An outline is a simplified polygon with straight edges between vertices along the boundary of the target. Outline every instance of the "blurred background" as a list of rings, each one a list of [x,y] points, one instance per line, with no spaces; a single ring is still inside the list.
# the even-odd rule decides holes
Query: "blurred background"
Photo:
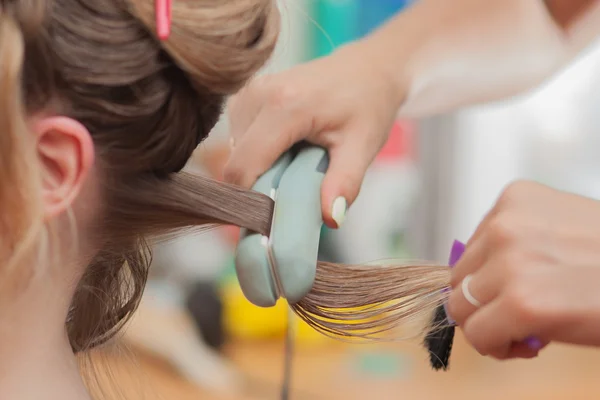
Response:
[[[351,209],[344,227],[336,232],[323,229],[321,259],[340,262],[369,262],[386,258],[434,260],[445,264],[453,239],[467,240],[505,185],[518,178],[532,179],[559,188],[600,199],[600,81],[600,46],[595,46],[553,81],[526,96],[500,104],[488,105],[426,120],[397,120],[388,142],[368,173],[360,196]],[[245,300],[235,278],[233,258],[238,231],[233,227],[182,238],[155,249],[155,259],[144,303],[123,341],[128,350],[103,353],[118,372],[118,383],[129,399],[277,399],[282,375],[286,306],[283,302],[270,309],[257,308]],[[600,385],[596,372],[600,363],[600,351],[552,345],[535,360],[500,363],[477,356],[458,334],[449,372],[430,372],[427,354],[418,342],[370,345],[348,345],[326,339],[300,324],[293,367],[292,399],[599,399]],[[328,53],[347,42],[359,38],[411,4],[406,0],[298,0],[282,2],[283,30],[276,55],[263,73],[277,72]],[[227,156],[227,124],[224,118],[187,168],[218,178]]]

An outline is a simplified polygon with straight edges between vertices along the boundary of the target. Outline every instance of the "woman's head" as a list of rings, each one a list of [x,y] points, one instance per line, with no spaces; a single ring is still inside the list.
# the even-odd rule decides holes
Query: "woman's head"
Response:
[[[137,305],[145,280],[147,264],[143,247],[144,237],[187,226],[218,222],[233,223],[264,231],[263,217],[243,221],[216,203],[230,192],[237,192],[236,188],[220,186],[175,174],[182,169],[201,140],[207,136],[220,115],[225,96],[237,91],[267,60],[274,47],[278,30],[278,13],[272,0],[179,0],[173,2],[171,38],[161,43],[154,34],[154,0],[1,0],[0,5],[0,100],[0,227],[3,237],[0,262],[13,270],[20,281],[31,278],[22,266],[35,248],[39,253],[46,249],[58,263],[82,263],[88,265],[74,284],[74,294],[68,317],[69,338],[75,351],[101,343],[114,334]],[[207,201],[198,200],[206,190],[214,195]],[[246,201],[265,202],[250,195]]]
[[[164,43],[157,40],[154,31],[154,0],[0,0],[0,199],[0,311],[21,301],[16,299],[21,293],[46,292],[46,297],[38,299],[37,309],[15,312],[19,321],[29,315],[29,332],[42,332],[43,342],[30,337],[23,339],[27,345],[36,343],[46,353],[48,333],[39,320],[56,320],[55,334],[64,339],[64,320],[71,348],[77,352],[103,343],[119,331],[137,306],[147,277],[148,257],[146,239],[186,228],[216,224],[236,225],[263,234],[269,234],[274,202],[265,195],[179,172],[201,140],[207,136],[221,112],[225,97],[239,89],[267,60],[275,45],[278,29],[278,14],[272,0],[173,0],[171,37]],[[298,315],[321,332],[331,335],[366,338],[384,333],[399,324],[421,316],[429,316],[447,298],[448,269],[430,265],[373,267],[318,264],[313,290],[293,307]],[[58,297],[59,302],[50,313],[50,303]]]

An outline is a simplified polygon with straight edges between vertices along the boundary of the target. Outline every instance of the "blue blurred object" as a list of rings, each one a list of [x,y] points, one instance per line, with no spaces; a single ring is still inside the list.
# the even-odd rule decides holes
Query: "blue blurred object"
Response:
[[[391,17],[401,11],[415,1],[413,0],[360,0],[360,15],[358,31],[361,37],[369,33],[385,22]]]
[[[391,17],[417,0],[309,0],[309,6],[310,12],[315,24],[311,29],[312,41],[312,49],[310,58],[317,58],[327,55],[340,46],[360,38],[379,26]]]

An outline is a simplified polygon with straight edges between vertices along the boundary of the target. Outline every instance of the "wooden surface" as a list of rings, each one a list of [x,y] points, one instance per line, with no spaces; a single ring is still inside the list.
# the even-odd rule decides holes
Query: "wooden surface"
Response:
[[[429,370],[426,353],[414,343],[376,346],[334,344],[297,350],[294,361],[293,382],[294,390],[290,400],[351,399],[396,399],[525,400],[534,399],[555,400],[578,399],[585,400],[600,399],[600,352],[592,349],[552,346],[544,351],[536,360],[499,362],[480,357],[467,347],[459,335],[456,342],[450,372],[434,372]],[[110,386],[121,395],[109,395],[110,399],[120,397],[130,400],[187,400],[206,399],[223,400],[278,399],[279,387],[282,370],[282,344],[274,342],[268,343],[242,343],[231,345],[227,350],[228,355],[253,383],[253,388],[243,395],[223,396],[208,393],[181,379],[164,363],[144,355],[121,350],[102,355],[102,362],[95,364],[103,371],[110,367],[111,385],[103,384],[105,389]],[[397,363],[390,370],[377,373],[361,370],[359,359],[375,352]]]

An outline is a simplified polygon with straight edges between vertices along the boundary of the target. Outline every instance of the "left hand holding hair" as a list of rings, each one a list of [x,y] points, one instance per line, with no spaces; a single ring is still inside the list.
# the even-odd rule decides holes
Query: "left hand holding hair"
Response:
[[[448,304],[449,313],[461,328],[466,338],[479,353],[500,359],[515,358],[531,358],[537,356],[538,350],[529,348],[522,342],[525,338],[533,336],[540,339],[544,345],[552,341],[583,345],[600,346],[600,202],[549,188],[532,182],[517,182],[507,188],[471,238],[462,257],[453,269],[451,281],[452,291]]]

